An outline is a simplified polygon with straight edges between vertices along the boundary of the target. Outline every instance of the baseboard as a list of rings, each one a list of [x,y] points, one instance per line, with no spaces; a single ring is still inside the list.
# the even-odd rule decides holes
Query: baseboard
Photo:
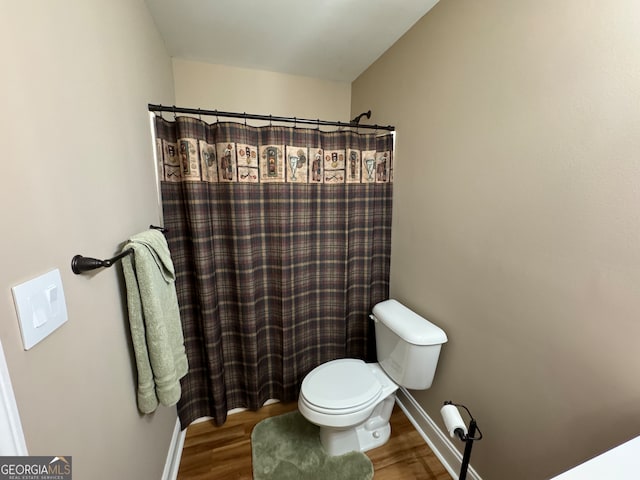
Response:
[[[180,422],[177,417],[168,452],[162,477],[162,480],[176,480],[178,473],[184,442],[186,433],[186,429],[181,431],[180,426]]]
[[[414,426],[449,473],[454,479],[458,479],[461,465],[462,465],[462,455],[456,448],[447,435],[443,433],[434,421],[422,408],[408,391],[401,387],[396,393],[397,403]],[[483,480],[470,464],[467,473],[467,478],[471,480]]]

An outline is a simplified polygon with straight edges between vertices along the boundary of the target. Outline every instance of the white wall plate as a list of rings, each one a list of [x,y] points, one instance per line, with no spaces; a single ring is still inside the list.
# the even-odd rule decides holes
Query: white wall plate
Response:
[[[24,349],[28,350],[45,338],[67,321],[67,311],[62,282],[59,270],[55,269],[45,274],[16,286],[12,288],[13,297],[18,316]]]

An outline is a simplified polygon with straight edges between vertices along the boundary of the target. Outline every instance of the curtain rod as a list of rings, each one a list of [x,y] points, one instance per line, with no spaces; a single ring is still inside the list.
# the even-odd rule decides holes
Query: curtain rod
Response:
[[[395,131],[395,127],[390,125],[385,126],[365,124],[360,124],[359,122],[363,115],[370,119],[371,111],[366,112],[359,115],[349,122],[345,122],[307,119],[294,117],[285,117],[269,115],[250,114],[246,113],[230,112],[179,107],[148,104],[148,108],[150,112],[167,112],[187,114],[234,118],[281,122],[299,124],[306,124],[320,126],[330,126],[360,128],[391,131]]]

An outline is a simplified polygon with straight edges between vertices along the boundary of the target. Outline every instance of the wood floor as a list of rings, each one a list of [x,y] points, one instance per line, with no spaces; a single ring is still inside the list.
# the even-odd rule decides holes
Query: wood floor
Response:
[[[227,422],[222,427],[216,427],[209,421],[194,424],[188,427],[177,480],[252,480],[251,447],[251,432],[255,424],[268,417],[282,414],[297,408],[296,402],[288,404],[277,403],[262,408],[257,412],[242,412],[228,416]],[[374,466],[374,480],[451,480],[451,477],[397,405],[391,417],[392,434],[390,439],[384,446],[366,452]]]

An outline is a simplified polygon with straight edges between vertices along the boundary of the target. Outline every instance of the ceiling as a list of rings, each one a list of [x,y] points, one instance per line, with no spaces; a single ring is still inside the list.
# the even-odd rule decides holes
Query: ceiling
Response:
[[[170,56],[216,64],[264,70],[337,81],[350,82],[355,79],[439,1],[437,0],[145,0],[165,43]]]

